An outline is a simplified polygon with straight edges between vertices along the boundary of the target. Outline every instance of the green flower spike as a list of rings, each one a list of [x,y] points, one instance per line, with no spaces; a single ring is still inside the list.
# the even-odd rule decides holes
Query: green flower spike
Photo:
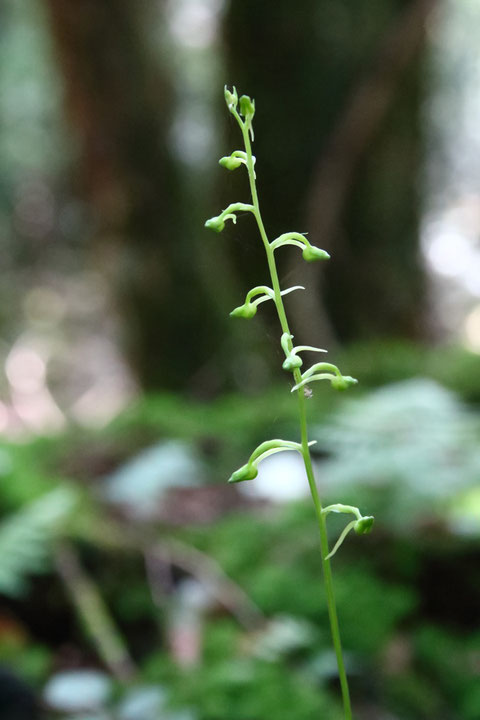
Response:
[[[362,516],[359,509],[353,506],[345,505],[338,503],[327,507],[322,510],[322,514],[326,516],[331,512],[353,514],[357,519],[352,521],[345,527],[331,552],[324,558],[327,560],[332,558],[340,547],[350,531],[353,529],[359,535],[371,533],[374,522],[374,516]]]
[[[281,346],[285,353],[286,358],[282,365],[282,368],[287,371],[292,371],[302,366],[303,362],[301,358],[298,357],[298,352],[306,351],[321,352],[327,352],[326,350],[310,346],[300,346],[292,347],[291,341],[294,337],[288,333],[283,333],[281,337]]]
[[[256,314],[258,305],[268,300],[272,300],[275,301],[275,294],[273,290],[266,286],[258,286],[250,290],[248,293],[244,304],[235,308],[230,314],[230,316],[235,317],[250,319]],[[294,286],[281,292],[280,295],[283,296],[288,294],[293,291],[300,289],[304,290],[304,286]],[[261,296],[252,302],[252,298],[258,295]]]
[[[337,664],[345,720],[353,719],[347,678],[343,656],[330,568],[328,559],[335,554],[347,535],[352,529],[358,534],[367,534],[371,529],[374,521],[372,516],[362,516],[358,508],[337,504],[323,510],[313,470],[309,447],[305,397],[311,394],[303,387],[314,381],[326,379],[338,390],[343,390],[357,382],[354,378],[343,376],[337,367],[329,363],[316,363],[301,375],[302,360],[299,354],[303,351],[322,351],[308,346],[293,346],[293,340],[282,296],[296,287],[281,292],[274,250],[284,245],[292,245],[299,248],[305,261],[312,262],[330,258],[327,252],[310,244],[305,235],[297,232],[288,232],[270,242],[263,221],[258,198],[252,149],[253,133],[252,123],[255,113],[255,104],[249,96],[242,95],[239,101],[235,86],[232,91],[225,87],[225,98],[228,109],[238,124],[242,136],[245,153],[234,151],[231,155],[220,160],[220,164],[228,170],[237,169],[241,164],[245,164],[248,176],[252,206],[246,206],[239,203],[230,206],[217,217],[206,222],[207,226],[218,231],[222,230],[227,219],[236,220],[236,211],[248,210],[253,213],[266,253],[272,288],[261,286],[255,288],[247,294],[244,304],[234,309],[231,316],[249,318],[255,315],[259,304],[271,298],[275,304],[281,327],[281,344],[284,357],[283,367],[294,374],[296,384],[292,391],[298,390],[299,424],[301,443],[273,440],[261,444],[252,454],[246,463],[232,474],[230,482],[234,483],[253,479],[257,476],[259,463],[271,454],[294,449],[302,455],[320,532],[320,544],[331,633]],[[353,514],[355,518],[344,528],[331,553],[326,530],[326,516],[330,512],[345,512]]]
[[[290,232],[281,235],[270,243],[273,251],[282,246],[291,245],[298,247],[302,250],[302,257],[308,262],[313,262],[319,260],[325,260],[330,258],[330,255],[325,251],[310,244],[303,234],[295,232]]]
[[[258,464],[267,457],[278,452],[297,450],[303,457],[303,449],[301,443],[291,441],[287,441],[279,439],[274,439],[263,443],[257,447],[251,455],[247,463],[233,473],[228,482],[233,483],[254,479],[258,473]],[[317,442],[315,440],[308,443],[309,447]]]

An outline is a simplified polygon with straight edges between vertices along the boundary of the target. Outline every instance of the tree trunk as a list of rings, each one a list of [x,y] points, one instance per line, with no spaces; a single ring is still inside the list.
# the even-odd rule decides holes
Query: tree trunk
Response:
[[[184,387],[187,381],[209,358],[211,335],[216,333],[215,313],[199,278],[192,256],[177,170],[167,144],[171,99],[168,86],[148,54],[141,25],[148,6],[133,0],[46,0],[64,79],[68,116],[78,135],[82,184],[81,191],[88,199],[93,216],[97,260],[101,268],[109,273],[123,324],[125,350],[136,375],[145,388],[154,389]]]

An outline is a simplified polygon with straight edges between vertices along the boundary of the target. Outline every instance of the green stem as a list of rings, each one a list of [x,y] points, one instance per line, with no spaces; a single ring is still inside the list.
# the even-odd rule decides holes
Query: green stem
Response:
[[[352,714],[348,683],[343,657],[330,562],[327,558],[329,551],[325,517],[322,511],[322,506],[315,480],[309,446],[304,392],[302,387],[297,391],[299,406],[299,415],[301,434],[302,453],[311,494],[315,509],[319,531],[322,566],[325,583],[328,610],[332,639],[335,651],[344,709],[345,720],[352,720]],[[247,158],[247,167],[253,206],[253,210],[262,240],[264,244],[275,297],[275,302],[282,331],[291,335],[281,294],[280,285],[274,255],[274,251],[269,243],[261,215],[256,186],[251,144],[248,130],[236,111],[233,111],[242,132]],[[295,384],[301,383],[302,378],[298,367],[294,372]]]
[[[301,429],[301,438],[305,467],[316,514],[320,537],[321,558],[324,577],[331,633],[337,661],[338,670],[344,708],[345,720],[352,720],[352,714],[348,682],[343,657],[338,618],[333,586],[333,582],[329,553],[328,538],[326,528],[326,519],[322,511],[322,506],[315,480],[308,441],[305,401],[303,389],[297,391],[299,402],[299,409]]]

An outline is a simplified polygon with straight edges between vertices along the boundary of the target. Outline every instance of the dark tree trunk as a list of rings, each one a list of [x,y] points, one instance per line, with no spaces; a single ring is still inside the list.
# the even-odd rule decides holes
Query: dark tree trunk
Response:
[[[293,9],[290,0],[231,0],[226,20],[227,79],[240,90],[257,98],[258,108],[255,120],[259,191],[265,219],[272,237],[288,230],[310,231],[310,240],[332,252],[332,261],[321,268],[309,266],[296,273],[297,256],[281,257],[283,273],[288,284],[306,277],[318,290],[316,305],[305,305],[301,293],[291,297],[303,342],[307,328],[316,340],[329,332],[327,316],[341,341],[376,336],[423,336],[424,280],[419,251],[419,174],[422,152],[419,128],[422,97],[420,88],[421,62],[418,52],[423,40],[425,20],[435,0],[335,0],[306,0]],[[340,137],[341,147],[334,145]]]
[[[210,303],[193,261],[177,170],[168,149],[167,140],[171,104],[168,86],[148,54],[142,32],[141,21],[147,9],[144,3],[131,0],[45,0],[64,78],[68,115],[78,135],[83,195],[87,196],[93,213],[95,244],[99,266],[110,274],[124,329],[124,347],[135,373],[144,387],[151,389],[182,387],[209,357],[211,334],[215,332],[215,313],[207,320]]]

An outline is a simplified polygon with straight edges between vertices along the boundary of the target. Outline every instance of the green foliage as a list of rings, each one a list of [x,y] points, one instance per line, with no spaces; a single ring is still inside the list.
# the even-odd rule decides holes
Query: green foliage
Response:
[[[203,654],[198,666],[184,671],[175,666],[166,647],[150,635],[157,621],[166,622],[163,613],[157,613],[147,591],[140,559],[109,550],[107,567],[104,555],[90,545],[87,555],[92,574],[98,577],[102,592],[138,655],[141,683],[154,684],[166,690],[172,710],[161,710],[168,719],[191,708],[195,720],[220,720],[227,705],[232,706],[233,718],[294,717],[341,718],[330,684],[336,673],[335,661],[328,649],[328,619],[324,599],[325,589],[320,576],[315,517],[309,502],[301,502],[271,511],[233,513],[209,526],[180,529],[176,532],[180,539],[210,555],[265,613],[265,627],[250,633],[216,611],[205,620]],[[381,517],[379,532],[365,540],[371,552],[365,555],[355,543],[348,543],[336,566],[336,594],[347,667],[355,681],[357,699],[370,694],[373,704],[405,720],[449,720],[453,717],[474,720],[476,706],[475,648],[479,643],[478,633],[467,635],[434,626],[424,614],[421,581],[426,556],[434,552],[435,563],[443,556],[438,540],[421,543],[415,528],[400,540],[393,540]],[[157,421],[163,428],[168,421],[159,408],[174,407],[174,400],[158,398],[139,407],[98,436],[98,445],[111,449],[153,430]],[[25,676],[42,683],[53,657],[38,645],[8,647],[0,636],[0,659],[22,670]],[[63,448],[63,468],[69,455],[85,458],[88,468],[90,437],[78,436],[75,442],[65,437],[51,443],[24,447],[30,463],[38,452],[38,473],[57,462]],[[266,637],[270,628],[282,624],[287,613],[290,623],[308,623],[309,643],[279,646],[271,657],[265,655]],[[217,408],[213,403],[204,417],[192,406],[187,419],[197,439],[205,429],[220,427],[225,406],[222,400]],[[227,401],[245,439],[249,437],[248,418],[242,399]],[[100,514],[87,513],[96,527],[95,542],[107,542],[108,514],[105,508]],[[406,659],[397,667],[387,660],[400,636],[407,649]],[[454,563],[459,563],[466,546],[458,540]],[[370,487],[370,502],[378,504],[379,487]],[[120,707],[125,695],[119,692],[111,707]],[[446,548],[452,546],[451,538],[441,535]],[[77,518],[68,530],[77,532]],[[392,515],[402,509],[393,502]],[[177,400],[175,406],[179,412],[183,401]],[[148,633],[148,640],[138,638],[143,633]],[[149,657],[152,646],[160,648]],[[436,519],[441,508],[432,510]]]
[[[361,566],[341,568],[336,572],[336,593],[339,612],[342,619],[342,631],[346,647],[367,655],[374,655],[385,648],[395,628],[412,613],[416,606],[417,600],[415,590],[399,584],[387,583],[374,574],[368,564],[364,562]]]
[[[348,495],[350,486],[371,488],[365,496],[377,504],[376,513],[381,506],[381,521],[404,531],[425,517],[448,515],[449,505],[457,495],[477,485],[480,465],[480,451],[478,445],[479,420],[460,403],[454,394],[430,380],[415,379],[383,387],[359,399],[345,403],[331,418],[329,424],[317,428],[313,435],[318,439],[318,447],[332,456],[321,465],[328,486],[327,495],[341,493]]]
[[[257,518],[247,515],[232,517],[218,524],[207,532],[198,530],[191,536],[199,547],[215,557],[230,576],[235,578],[268,617],[284,613],[310,620],[322,629],[321,636],[326,639],[328,632],[328,618],[325,603],[325,589],[318,571],[318,552],[316,545],[314,516],[307,503],[301,503],[272,518]],[[336,571],[336,597],[343,630],[344,644],[347,650],[367,655],[380,652],[386,645],[394,628],[415,609],[417,601],[414,591],[404,585],[385,582],[376,575],[367,561],[353,567],[340,564]],[[363,622],[357,622],[360,615]]]
[[[219,621],[208,627],[204,660],[201,666],[182,673],[172,667],[163,670],[175,697],[175,703],[195,708],[200,720],[223,720],[227,717],[232,720],[262,720],[267,717],[274,717],[280,720],[309,720],[315,716],[338,720],[342,717],[342,713],[326,692],[315,683],[305,670],[293,668],[284,662],[270,662],[254,657],[242,648],[241,636],[237,628],[228,621]]]
[[[31,573],[39,573],[47,568],[54,541],[63,529],[76,504],[77,494],[71,489],[64,487],[53,491],[28,505],[22,510],[6,518],[0,526],[0,555],[2,559],[0,566],[0,592],[6,595],[17,595],[26,589],[26,576]]]
[[[416,377],[420,375],[436,380],[439,384],[456,392],[465,400],[474,403],[480,403],[480,375],[478,371],[478,355],[463,348],[454,346],[438,348],[392,338],[388,340],[375,340],[355,343],[341,350],[339,354],[340,361],[354,367],[361,387],[370,388]]]
[[[480,645],[480,634],[477,630],[466,637],[459,637],[448,633],[443,629],[432,626],[427,626],[420,631],[416,639],[416,647],[419,662],[442,690],[442,694],[447,701],[457,707],[465,720],[474,720],[478,717],[480,696],[478,678],[478,649]]]

